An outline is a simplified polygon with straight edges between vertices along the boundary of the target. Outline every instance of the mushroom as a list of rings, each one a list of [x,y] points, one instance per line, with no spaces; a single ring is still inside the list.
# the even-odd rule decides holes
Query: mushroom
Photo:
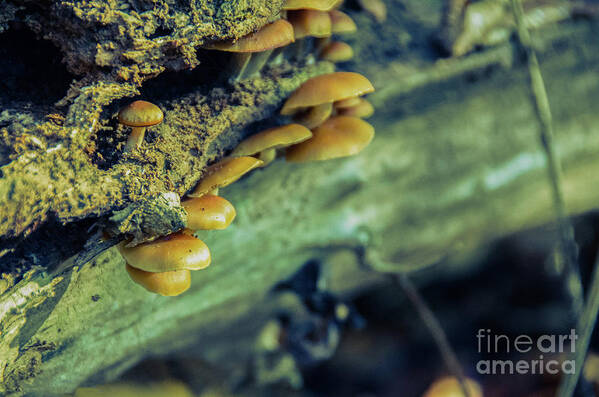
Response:
[[[124,151],[127,152],[140,147],[143,141],[146,128],[161,123],[163,119],[163,112],[159,107],[149,102],[141,100],[138,100],[131,103],[119,111],[118,119],[121,124],[132,127],[132,131],[127,140]]]
[[[188,196],[191,197],[200,197],[205,194],[209,193],[215,189],[227,186],[237,180],[246,173],[257,167],[262,165],[263,161],[252,157],[244,156],[224,159],[214,164],[207,168],[205,176]]]
[[[228,227],[234,219],[236,215],[235,207],[230,202],[223,198],[212,194],[205,194],[205,195],[184,200],[181,204],[188,214],[187,221],[187,227],[193,230],[209,230],[224,229]]]
[[[187,270],[199,270],[208,267],[211,261],[210,251],[204,242],[192,236],[179,232],[158,239],[151,242],[140,244],[134,247],[128,247],[122,243],[117,247],[127,263],[132,267],[149,272],[167,272],[186,269]]]
[[[337,6],[343,1],[341,0],[286,0],[283,6],[283,10],[292,10],[307,9],[323,11],[327,11],[331,10]]]
[[[289,124],[289,125],[274,127],[255,134],[243,141],[234,149],[231,155],[236,157],[239,156],[250,156],[258,154],[258,157],[266,164],[271,161],[276,157],[276,150],[285,147],[302,142],[308,139],[312,136],[312,132],[307,128],[298,124]]]
[[[350,98],[334,102],[334,108],[337,110],[345,108],[352,107],[360,103],[361,99],[362,98],[356,97],[352,97]]]
[[[423,397],[461,397],[465,395],[461,385],[457,378],[452,376],[447,376],[438,379],[427,389],[423,395]],[[464,381],[465,386],[468,392],[469,397],[483,397],[483,392],[481,386],[475,381],[469,378],[465,378]]]
[[[357,0],[359,4],[365,11],[369,13],[380,23],[385,22],[387,15],[387,9],[385,3],[381,0]]]
[[[287,18],[293,27],[294,32],[294,36],[296,40],[308,37],[316,37],[320,38],[329,37],[332,33],[331,19],[328,12],[311,9],[301,9],[303,10],[289,11]]]
[[[319,53],[319,57],[324,60],[332,62],[342,62],[347,61],[353,58],[353,48],[346,43],[337,41],[328,43]]]
[[[361,118],[368,118],[374,114],[374,108],[370,102],[362,98],[357,98],[359,99],[359,103],[353,106],[340,108],[336,110],[338,115],[351,116]]]
[[[341,11],[337,10],[332,10],[328,12],[331,19],[332,34],[339,34],[352,33],[357,31],[357,27],[355,23],[351,17],[345,13]]]
[[[374,88],[368,79],[358,73],[348,72],[336,72],[318,76],[308,80],[301,85],[286,101],[281,111],[281,115],[291,115],[307,108],[325,103],[330,103],[346,99],[363,95],[374,91]]]
[[[309,129],[312,129],[320,125],[329,118],[332,113],[333,107],[333,103],[325,103],[307,109],[307,110],[294,116],[294,120],[299,123],[303,125]]]
[[[234,80],[239,80],[253,76],[260,72],[261,69],[271,55],[273,49],[285,46],[294,41],[294,30],[292,25],[288,22],[284,20],[278,20],[255,32],[243,37],[236,41],[223,41],[210,44],[203,48],[230,52],[234,53],[233,58]]]
[[[290,162],[299,162],[318,161],[342,157],[350,156],[358,153],[368,145],[374,136],[374,128],[368,123],[358,118],[345,116],[336,116],[328,120],[318,127],[314,129],[312,138],[299,144],[289,147],[286,152],[286,160]]]
[[[164,272],[150,272],[138,269],[127,264],[126,269],[131,279],[151,292],[166,296],[175,296],[184,292],[190,287],[191,281],[191,275],[189,270],[180,270]]]
[[[355,32],[357,29],[355,22],[346,14],[340,11],[336,10],[332,10],[328,12],[331,22],[331,34],[342,34]],[[331,43],[331,38],[329,35],[328,37],[320,38],[315,39],[314,48],[316,52],[320,53],[326,47]],[[353,56],[353,50],[352,53]]]

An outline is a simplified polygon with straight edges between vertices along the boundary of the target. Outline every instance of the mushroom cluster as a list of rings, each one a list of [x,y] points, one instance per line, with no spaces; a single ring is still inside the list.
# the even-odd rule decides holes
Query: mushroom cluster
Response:
[[[167,296],[172,296],[180,294],[189,288],[191,281],[190,270],[199,270],[209,266],[211,259],[209,250],[204,242],[192,236],[179,232],[147,243],[143,243],[133,247],[128,247],[124,244],[119,245],[119,250],[126,262],[126,269],[133,281],[143,286],[150,291]]]
[[[357,154],[370,143],[374,136],[374,128],[368,123],[361,119],[372,115],[374,110],[371,104],[360,96],[374,91],[372,84],[362,75],[350,72],[336,72],[315,77],[307,81],[295,91],[285,103],[280,114],[291,116],[299,123],[303,124],[312,130],[312,137],[302,142],[289,147],[286,151],[286,160],[292,162],[316,161],[349,156]]]
[[[173,296],[181,294],[189,288],[191,283],[191,271],[204,269],[211,264],[211,255],[208,247],[204,242],[193,235],[196,230],[222,230],[229,226],[237,214],[235,209],[230,202],[212,192],[195,197],[191,197],[181,203],[188,215],[186,229],[152,241],[129,247],[125,241],[119,244],[118,248],[126,263],[126,269],[132,280],[141,285],[151,292],[166,296]],[[228,174],[221,177],[230,181],[232,176]],[[213,174],[208,178],[214,180],[219,178]],[[216,181],[215,186],[224,186],[221,182]]]
[[[211,255],[208,246],[193,234],[199,230],[221,230],[227,228],[236,216],[235,207],[227,200],[218,195],[218,189],[232,183],[251,170],[263,164],[261,160],[251,157],[244,156],[236,158],[227,158],[209,167],[206,171],[205,176],[195,188],[181,204],[187,214],[186,228],[180,231],[152,241],[129,247],[126,241],[119,244],[118,248],[126,263],[126,269],[132,280],[152,292],[165,296],[176,296],[186,291],[191,285],[191,271],[204,269],[211,264]]]
[[[320,59],[335,62],[349,61],[353,56],[353,50],[347,43],[332,40],[332,34],[341,35],[355,32],[357,28],[355,22],[343,12],[336,9],[341,6],[342,1],[324,0],[288,0],[283,7],[286,12],[286,17],[293,27],[295,36],[300,53],[306,46],[306,38],[314,38],[314,47]]]
[[[191,271],[203,269],[211,264],[210,250],[203,241],[193,235],[197,230],[222,230],[229,226],[237,214],[231,203],[218,195],[219,189],[229,185],[251,170],[265,166],[275,159],[279,150],[285,149],[285,159],[290,162],[317,161],[355,155],[367,146],[374,137],[374,128],[362,119],[371,116],[374,110],[371,104],[361,97],[374,91],[372,84],[362,75],[350,72],[336,72],[315,77],[303,83],[285,102],[280,113],[291,118],[293,122],[267,129],[251,136],[234,148],[229,156],[208,167],[200,181],[181,203],[188,215],[186,227],[182,230],[159,239],[129,247],[127,240],[119,245],[119,250],[126,262],[127,272],[134,281],[152,292],[167,296],[179,295],[190,287]],[[291,50],[296,54],[308,47],[315,49],[321,59],[336,62],[350,59],[353,54],[351,47],[343,42],[331,41],[332,34],[342,34],[356,31],[356,25],[348,15],[336,9],[343,0],[286,0],[282,19],[265,26],[260,30],[236,41],[211,43],[203,48],[232,53],[232,79],[235,81],[255,76],[272,56],[275,50],[282,54],[282,47],[294,42],[297,46]],[[119,122],[133,128],[124,150],[131,151],[142,146],[145,128],[161,123],[164,113],[154,104],[144,101],[135,101],[121,110],[118,116]]]

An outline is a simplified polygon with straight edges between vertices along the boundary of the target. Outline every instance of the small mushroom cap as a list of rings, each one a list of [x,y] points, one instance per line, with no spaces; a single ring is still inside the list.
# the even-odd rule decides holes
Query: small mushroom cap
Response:
[[[374,16],[377,21],[382,23],[386,20],[387,14],[387,9],[385,3],[381,0],[357,0],[360,6],[367,12]]]
[[[288,148],[286,152],[286,160],[292,162],[298,162],[317,161],[349,156],[359,153],[363,149],[370,143],[374,136],[374,128],[368,123],[358,118],[343,116],[337,116],[328,120],[314,130],[312,138],[306,141]]]
[[[299,124],[289,124],[268,129],[253,135],[240,143],[232,152],[232,156],[250,156],[268,149],[275,148],[281,148],[305,141],[312,136],[312,132],[307,128]]]
[[[205,175],[192,192],[187,196],[194,197],[200,197],[205,194],[210,192],[214,189],[227,186],[237,180],[246,173],[257,167],[261,166],[264,163],[260,160],[252,157],[244,156],[224,159],[208,167]]]
[[[299,113],[294,116],[294,120],[307,128],[312,129],[320,125],[330,117],[332,113],[333,107],[333,103],[325,103],[307,109],[305,112]]]
[[[149,102],[141,100],[137,100],[126,106],[119,111],[118,118],[119,122],[122,124],[133,127],[147,127],[161,123],[163,119],[163,112],[159,107]]]
[[[283,10],[292,10],[307,9],[323,11],[328,11],[336,7],[340,0],[286,0],[283,6]]]
[[[176,296],[186,291],[190,287],[191,281],[191,275],[189,270],[181,270],[157,273],[155,272],[149,272],[138,269],[127,264],[126,269],[129,275],[133,281],[147,289],[148,291],[165,296]]]
[[[289,21],[293,26],[295,39],[301,39],[307,37],[315,37],[322,38],[331,36],[332,32],[331,19],[328,13],[324,11],[312,10],[299,10],[295,11],[289,11],[287,17]]]
[[[134,247],[127,247],[123,244],[119,245],[119,251],[129,265],[138,269],[150,272],[168,272],[178,270],[199,270],[209,266],[211,259],[210,251],[204,242],[194,237],[179,232],[158,239],[151,242],[140,244]]]
[[[326,60],[332,62],[342,62],[347,61],[353,58],[354,53],[352,47],[346,43],[337,41],[338,42],[332,42],[322,49],[319,55],[321,59]]]
[[[357,31],[357,27],[355,23],[351,17],[345,13],[341,11],[337,10],[330,10],[329,13],[331,20],[332,28],[332,32],[335,34],[351,33]]]
[[[355,106],[359,104],[361,100],[361,98],[357,97],[352,97],[347,99],[338,101],[334,103],[334,106],[336,110]]]
[[[374,88],[368,79],[360,74],[351,72],[337,72],[318,76],[308,80],[301,85],[286,101],[281,111],[281,115],[290,115],[302,108],[314,106],[325,103],[338,101],[349,98],[363,95],[374,91]]]
[[[210,194],[207,194],[200,197],[184,200],[181,204],[188,214],[187,223],[187,227],[193,230],[209,230],[224,229],[229,226],[236,216],[236,212],[234,206],[227,200],[219,196]]]
[[[368,118],[374,114],[374,108],[370,102],[362,98],[359,98],[359,103],[354,106],[338,109],[337,114],[340,115],[357,117],[362,118]]]
[[[447,376],[436,380],[424,393],[422,397],[461,397],[465,395],[457,378],[451,376]],[[464,382],[467,390],[470,397],[483,397],[483,392],[481,386],[475,381],[467,377]]]
[[[285,46],[294,41],[294,30],[292,25],[285,20],[278,20],[265,26],[258,31],[250,34],[241,38],[236,41],[225,41],[209,44],[206,48],[230,52],[248,53],[261,52]]]

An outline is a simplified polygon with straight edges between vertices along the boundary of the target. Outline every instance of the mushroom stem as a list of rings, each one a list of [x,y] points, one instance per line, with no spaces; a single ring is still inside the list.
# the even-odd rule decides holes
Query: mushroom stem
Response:
[[[325,47],[331,43],[331,38],[330,36],[328,37],[320,38],[316,38],[314,41],[314,49],[316,53],[320,53]]]
[[[280,48],[275,49],[271,55],[270,61],[269,64],[273,66],[275,66],[279,65],[283,62],[284,58],[284,47],[280,47]]]
[[[135,149],[140,147],[144,139],[146,127],[132,127],[132,131],[127,140],[124,150],[124,152],[129,152]]]
[[[247,62],[243,70],[237,75],[237,80],[242,80],[253,77],[258,74],[259,74],[263,67],[267,62],[271,55],[274,50],[268,50],[261,52],[252,54],[250,58]]]
[[[304,58],[307,51],[306,39],[301,38],[297,40],[293,43],[288,46],[289,48],[289,57],[292,59],[302,59]]]
[[[298,123],[303,125],[309,129],[312,129],[320,125],[327,120],[332,113],[333,108],[333,104],[329,102],[311,107],[299,114],[294,117],[294,121]]]
[[[276,156],[276,149],[274,148],[270,148],[264,150],[259,153],[258,158],[259,159],[263,161],[263,163],[261,167],[267,166],[266,165],[275,160]]]
[[[233,53],[232,56],[230,68],[229,73],[231,81],[236,82],[242,80],[245,71],[252,58],[252,53]]]

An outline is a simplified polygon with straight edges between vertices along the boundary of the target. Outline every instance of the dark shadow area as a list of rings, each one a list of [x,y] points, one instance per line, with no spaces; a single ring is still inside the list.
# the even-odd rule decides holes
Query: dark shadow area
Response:
[[[231,58],[231,53],[216,51],[204,50],[200,49],[198,52],[198,59],[200,59],[201,64],[192,70],[188,70],[162,73],[157,77],[146,82],[142,88],[140,97],[145,98],[151,98],[152,101],[161,102],[175,100],[185,95],[199,91],[206,92],[217,86],[226,84],[228,76],[227,71],[229,67]]]
[[[51,42],[39,39],[31,31],[21,28],[13,28],[4,33],[0,34],[0,108],[14,107],[15,102],[27,103],[31,108],[39,107],[52,108],[54,103],[61,99],[66,93],[75,76],[69,73],[66,67],[62,62],[62,54]]]
[[[0,240],[0,253],[3,249],[14,247],[14,251],[9,252],[0,258],[0,273],[12,273],[21,274],[35,266],[49,268],[54,266],[81,251],[90,235],[89,228],[98,220],[94,218],[69,223],[65,225],[55,219],[50,219],[42,226],[25,238],[17,238]]]

